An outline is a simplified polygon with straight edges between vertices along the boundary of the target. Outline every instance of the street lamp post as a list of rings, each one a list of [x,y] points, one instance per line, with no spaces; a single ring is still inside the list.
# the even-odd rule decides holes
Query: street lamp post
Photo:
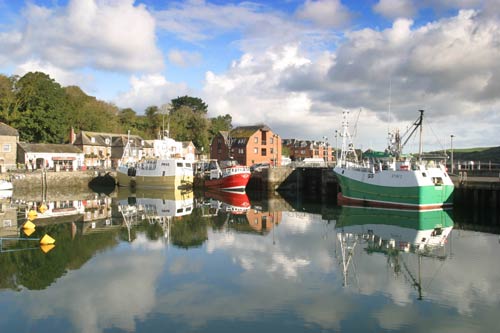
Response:
[[[328,162],[328,137],[324,136],[323,137],[324,142],[323,149],[323,160],[326,162]],[[325,152],[326,150],[326,154]],[[325,157],[326,155],[326,159]]]
[[[451,149],[451,174],[455,173],[454,172],[454,164],[453,147],[453,141],[454,135],[450,135],[451,146],[450,151]]]
[[[338,163],[338,140],[337,142],[338,134],[338,130],[335,130],[335,154],[336,160],[335,158],[335,163]]]

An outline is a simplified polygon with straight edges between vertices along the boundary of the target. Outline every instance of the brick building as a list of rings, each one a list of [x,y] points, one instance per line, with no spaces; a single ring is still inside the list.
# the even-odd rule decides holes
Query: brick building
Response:
[[[306,158],[310,158],[321,159],[326,162],[335,162],[335,150],[327,142],[321,141],[308,140],[288,139],[283,139],[282,145],[287,147],[289,151],[290,157],[293,161],[301,161]]]
[[[232,158],[236,160],[242,165],[251,165],[257,163],[268,163],[273,166],[279,166],[281,163],[281,154],[282,150],[280,137],[272,132],[268,126],[264,125],[257,125],[255,126],[243,126],[235,128],[229,132],[221,131],[213,138],[210,148],[210,158],[220,160],[226,160]]]

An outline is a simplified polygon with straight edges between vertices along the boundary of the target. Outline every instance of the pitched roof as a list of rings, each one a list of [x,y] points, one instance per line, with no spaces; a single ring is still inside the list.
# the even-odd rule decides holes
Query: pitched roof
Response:
[[[49,144],[27,143],[22,142],[17,144],[26,152],[41,153],[82,153],[81,149],[71,144]]]
[[[18,130],[2,122],[0,122],[0,135],[7,136],[19,136],[19,134]]]
[[[144,140],[144,147],[151,147],[151,144],[148,143],[139,136],[137,135],[131,135],[110,133],[106,133],[85,131],[82,131],[76,134],[76,138],[73,144],[76,145],[104,146],[109,146],[110,144],[114,147],[119,146],[125,146],[128,139],[136,146],[141,146]],[[95,140],[92,142],[92,138]]]
[[[267,125],[261,124],[262,125],[247,126],[243,126],[237,127],[230,132],[230,136],[233,138],[247,138],[254,134],[256,132],[260,130],[265,131],[270,131],[270,129]]]

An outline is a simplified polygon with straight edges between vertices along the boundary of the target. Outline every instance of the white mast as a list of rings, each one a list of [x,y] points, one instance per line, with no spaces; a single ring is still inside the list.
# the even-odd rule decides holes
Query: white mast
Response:
[[[355,162],[357,162],[357,156],[352,142],[352,138],[349,132],[349,124],[347,118],[349,112],[344,110],[343,114],[342,129],[341,135],[342,139],[342,143],[341,156],[338,164],[345,166],[346,162],[350,155],[352,155],[351,159]]]

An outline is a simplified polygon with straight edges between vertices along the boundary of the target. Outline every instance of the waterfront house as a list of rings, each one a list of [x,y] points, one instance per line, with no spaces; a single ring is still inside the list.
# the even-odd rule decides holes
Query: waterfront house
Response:
[[[44,144],[26,143],[20,142],[17,146],[17,159],[18,163],[24,165],[28,170],[43,169],[53,169],[57,171],[62,170],[79,170],[84,164],[84,153],[77,147],[70,144]]]
[[[283,139],[283,146],[287,147],[290,155],[291,160],[296,161],[302,161],[305,159],[309,159],[322,160],[326,162],[335,162],[335,151],[332,147],[328,142],[322,141],[307,140],[291,139]]]
[[[0,121],[0,148],[1,146],[0,155],[0,172],[4,172],[5,170],[14,169],[16,168],[17,150],[17,144],[19,141],[19,132],[15,129],[8,125]]]
[[[273,133],[271,129],[265,125],[257,125],[255,126],[244,126],[238,127],[228,132],[224,131],[220,131],[212,140],[210,148],[210,158],[220,160],[235,159],[242,165],[250,165],[258,163],[268,163],[273,166],[279,166],[281,163],[281,140],[279,136]]]
[[[84,154],[84,165],[88,168],[109,168],[118,166],[126,150],[128,155],[135,160],[139,160],[143,158],[153,156],[153,148],[147,141],[136,135],[132,135],[109,133],[82,131],[76,134],[72,130],[70,138],[71,143],[82,150]]]
[[[183,141],[182,144],[182,156],[187,160],[194,161],[196,156],[196,148],[193,143],[192,141]]]

